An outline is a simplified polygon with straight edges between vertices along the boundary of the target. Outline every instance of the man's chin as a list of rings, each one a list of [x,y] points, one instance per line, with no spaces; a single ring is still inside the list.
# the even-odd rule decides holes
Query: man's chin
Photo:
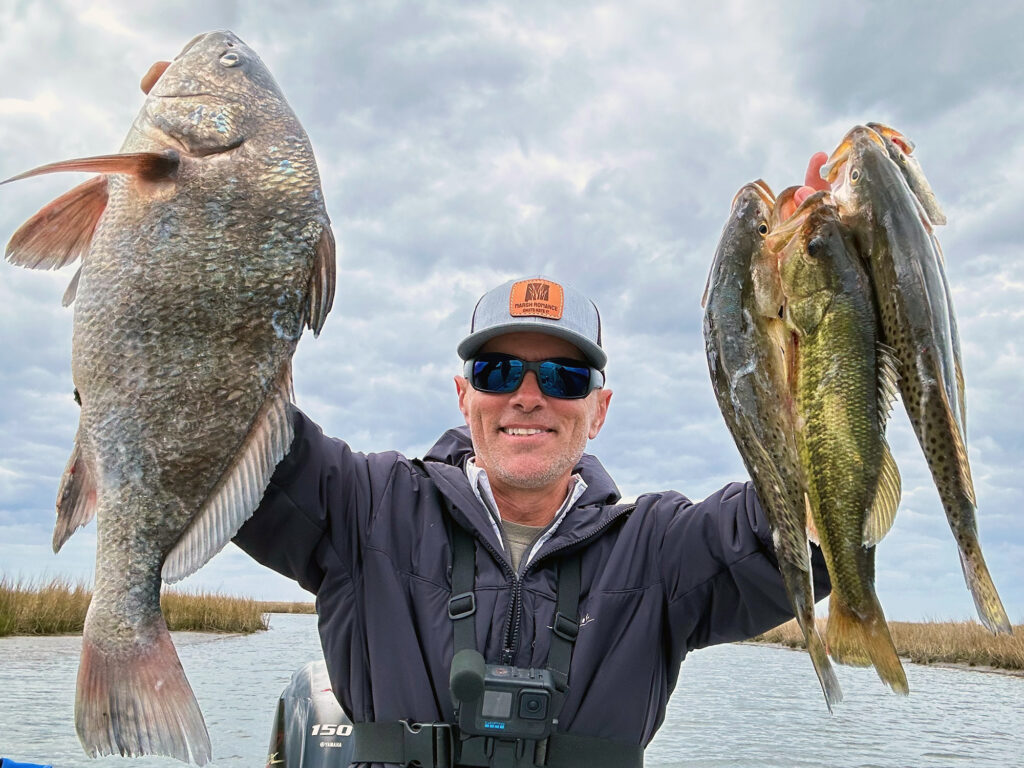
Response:
[[[560,480],[565,473],[565,469],[555,463],[538,463],[526,462],[516,463],[500,463],[488,473],[489,477],[493,476],[506,487],[515,489],[532,491],[541,490]]]

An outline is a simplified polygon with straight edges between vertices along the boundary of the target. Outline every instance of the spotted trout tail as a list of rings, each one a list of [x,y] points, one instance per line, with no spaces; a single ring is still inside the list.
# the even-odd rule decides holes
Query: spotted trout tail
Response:
[[[111,647],[108,642],[97,641],[96,633],[90,632],[88,620],[84,633],[75,707],[76,730],[85,751],[92,757],[115,754],[125,756],[164,755],[202,766],[209,762],[211,753],[210,740],[200,709],[182,668],[163,617],[158,614],[137,628],[132,645]]]
[[[898,694],[905,695],[909,694],[909,687],[881,608],[875,596],[871,595],[870,607],[866,616],[861,617],[833,593],[830,598],[828,622],[826,632],[826,644],[830,655],[838,663],[856,666],[874,666],[879,677]]]
[[[990,631],[995,634],[1001,633],[1012,634],[1011,625],[986,564],[975,535],[973,547],[960,545],[960,560],[966,583],[973,598],[981,622]]]

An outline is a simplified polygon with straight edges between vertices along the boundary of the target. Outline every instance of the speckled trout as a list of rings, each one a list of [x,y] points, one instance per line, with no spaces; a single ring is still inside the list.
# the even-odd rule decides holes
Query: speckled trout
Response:
[[[779,314],[783,301],[776,258],[765,247],[774,200],[764,181],[745,185],[736,195],[714,258],[704,298],[704,334],[709,368],[719,406],[755,486],[772,530],[777,557],[788,595],[829,708],[842,699],[841,688],[814,623],[814,599],[806,525],[803,475],[796,447],[792,400],[786,384],[787,344]]]
[[[780,278],[785,299],[785,325],[793,334],[790,382],[799,416],[796,440],[807,483],[808,525],[823,551],[832,582],[826,641],[830,655],[839,662],[862,665],[873,664],[882,680],[902,695],[910,690],[874,589],[874,547],[890,528],[900,499],[899,474],[884,437],[885,423],[896,391],[894,358],[878,341],[877,318],[871,286],[858,254],[826,192],[817,192],[801,204],[789,220],[771,232],[769,248],[778,253]]]
[[[842,216],[858,238],[862,254],[866,256],[881,317],[884,341],[895,350],[901,368],[898,388],[929,467],[958,546],[962,568],[982,623],[992,632],[1011,632],[1011,626],[981,552],[976,523],[976,500],[964,432],[963,380],[953,348],[951,316],[953,312],[940,257],[918,210],[916,200],[876,132],[859,125],[849,132],[822,170],[822,176],[829,181]]]
[[[253,51],[229,31],[196,36],[173,62],[156,64],[142,84],[148,95],[118,154],[57,163],[29,172],[92,171],[100,174],[52,202],[20,228],[8,245],[7,257],[13,264],[55,269],[81,256],[82,264],[64,300],[75,304],[71,370],[82,408],[76,441],[59,490],[54,550],[95,515],[98,534],[95,587],[84,630],[75,709],[76,730],[85,749],[92,756],[163,754],[202,765],[210,760],[210,742],[199,707],[183,671],[160,611],[161,580],[176,581],[197,570],[225,545],[257,506],[275,466],[290,445],[291,357],[305,325],[318,334],[332,305],[335,279],[335,249],[310,142],[267,69]]]
[[[962,435],[966,438],[966,399],[960,339],[955,313],[952,309],[952,295],[945,269],[945,263],[941,247],[934,233],[934,225],[946,225],[946,218],[925,175],[919,160],[912,153],[916,145],[901,132],[889,126],[875,122],[865,124],[881,138],[890,158],[900,171],[908,187],[920,205],[919,210],[923,227],[928,233],[935,253],[939,261],[939,274],[942,279],[946,303],[949,308],[947,315],[949,334],[958,394],[958,407],[957,414]]]

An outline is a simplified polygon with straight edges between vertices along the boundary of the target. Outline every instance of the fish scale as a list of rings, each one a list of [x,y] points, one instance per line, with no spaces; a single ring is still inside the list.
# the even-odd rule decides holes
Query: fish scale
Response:
[[[290,444],[291,358],[305,325],[318,334],[333,302],[335,273],[333,240],[310,142],[257,54],[228,31],[197,36],[171,64],[157,63],[142,82],[148,96],[119,154],[53,164],[23,175],[63,170],[89,170],[105,174],[59,198],[20,228],[8,245],[8,260],[28,267],[54,268],[82,257],[82,266],[65,298],[75,303],[71,367],[82,407],[75,446],[59,490],[54,550],[94,515],[97,519],[96,582],[85,625],[75,710],[76,731],[88,754],[163,754],[204,765],[210,758],[209,736],[160,611],[160,583],[177,581],[198,569],[225,545],[257,506],[274,468]]]

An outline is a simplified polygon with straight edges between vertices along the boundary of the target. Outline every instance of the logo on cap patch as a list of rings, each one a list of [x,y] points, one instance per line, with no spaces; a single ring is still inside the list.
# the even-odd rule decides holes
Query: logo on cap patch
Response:
[[[564,305],[564,296],[562,287],[558,284],[551,281],[540,279],[519,281],[513,285],[510,293],[509,308],[510,315],[514,317],[535,316],[558,320],[562,317]]]

